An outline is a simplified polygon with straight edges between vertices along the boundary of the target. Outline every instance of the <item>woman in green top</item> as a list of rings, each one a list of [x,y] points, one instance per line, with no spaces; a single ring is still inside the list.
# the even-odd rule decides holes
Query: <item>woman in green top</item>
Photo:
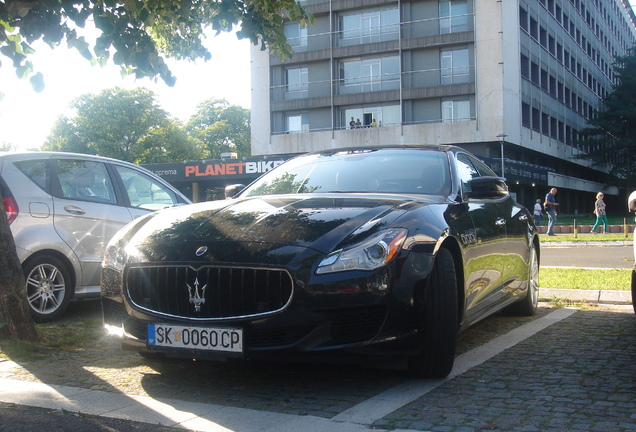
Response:
[[[595,203],[595,208],[594,212],[597,218],[595,223],[591,230],[592,234],[596,234],[596,228],[602,221],[603,225],[603,233],[607,233],[608,220],[606,214],[606,205],[603,200],[605,194],[599,192],[596,197],[597,199]]]

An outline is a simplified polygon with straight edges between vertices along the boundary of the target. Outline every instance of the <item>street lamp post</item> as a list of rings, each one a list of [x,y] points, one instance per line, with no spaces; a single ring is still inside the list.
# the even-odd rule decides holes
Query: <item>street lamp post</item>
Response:
[[[501,154],[501,177],[505,177],[504,160],[504,141],[507,136],[506,134],[500,134],[496,136],[500,142]]]

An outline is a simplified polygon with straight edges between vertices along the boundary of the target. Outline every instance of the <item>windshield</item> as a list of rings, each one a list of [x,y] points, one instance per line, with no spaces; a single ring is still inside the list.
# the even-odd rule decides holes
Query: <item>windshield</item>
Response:
[[[366,149],[357,151],[346,151],[324,155],[315,154],[297,157],[279,166],[260,178],[243,192],[241,197],[278,194],[363,192],[382,193],[395,193],[445,195],[450,194],[450,174],[446,152],[411,149],[388,149],[370,150]]]

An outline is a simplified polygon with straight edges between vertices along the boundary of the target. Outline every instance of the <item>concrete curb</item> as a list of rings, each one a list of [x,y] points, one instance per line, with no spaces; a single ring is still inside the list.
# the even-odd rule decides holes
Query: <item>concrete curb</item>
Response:
[[[583,302],[595,304],[616,304],[627,305],[632,304],[631,291],[607,290],[589,290],[567,289],[540,288],[539,293],[539,299],[543,301],[549,301],[555,298],[568,300],[578,302]]]

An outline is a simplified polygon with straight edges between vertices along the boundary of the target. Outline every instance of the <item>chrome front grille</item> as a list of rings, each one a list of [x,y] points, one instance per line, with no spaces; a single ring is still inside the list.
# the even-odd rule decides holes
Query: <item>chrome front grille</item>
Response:
[[[293,292],[293,280],[287,271],[280,269],[206,266],[202,267],[180,266],[143,266],[128,267],[125,276],[126,292],[132,303],[142,309],[176,317],[199,319],[225,319],[268,314],[283,309],[291,299]]]

